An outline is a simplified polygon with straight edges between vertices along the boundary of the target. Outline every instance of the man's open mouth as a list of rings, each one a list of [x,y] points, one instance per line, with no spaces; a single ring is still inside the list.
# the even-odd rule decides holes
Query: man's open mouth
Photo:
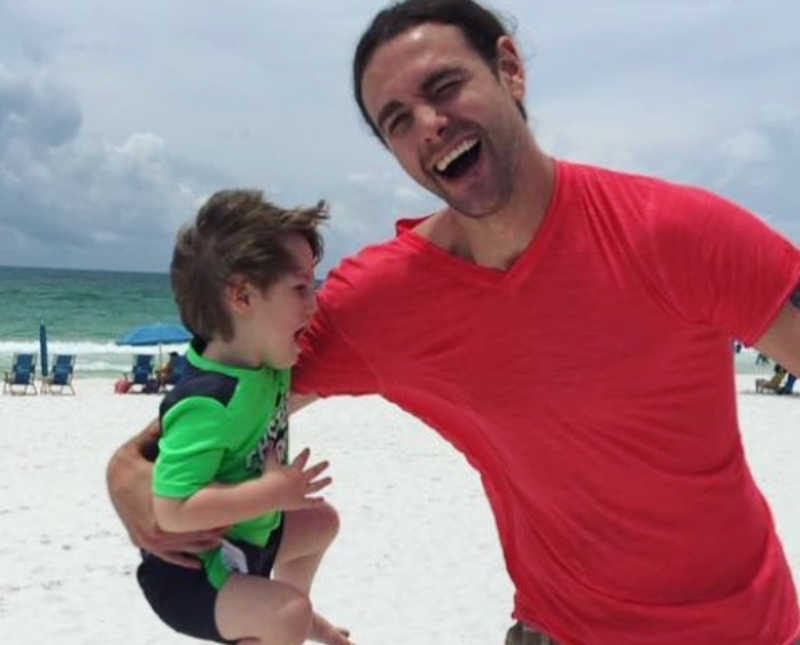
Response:
[[[481,144],[480,140],[476,138],[472,138],[466,140],[454,148],[445,155],[435,164],[434,168],[436,173],[450,180],[459,178],[466,174],[477,162],[480,156]]]

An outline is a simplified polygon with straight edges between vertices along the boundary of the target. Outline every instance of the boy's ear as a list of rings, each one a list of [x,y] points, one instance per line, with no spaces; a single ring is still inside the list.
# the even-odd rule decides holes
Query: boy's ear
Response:
[[[224,299],[233,314],[244,314],[250,309],[251,289],[249,282],[238,276],[234,276],[225,284],[224,295]]]

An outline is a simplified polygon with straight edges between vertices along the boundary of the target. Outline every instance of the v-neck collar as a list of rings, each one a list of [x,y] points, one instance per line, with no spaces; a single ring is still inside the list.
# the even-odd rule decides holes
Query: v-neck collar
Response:
[[[495,269],[481,266],[452,254],[415,231],[416,226],[431,215],[420,218],[399,220],[396,224],[397,230],[397,241],[413,247],[459,278],[478,282],[490,287],[513,290],[526,278],[545,251],[554,228],[559,219],[559,212],[563,197],[567,171],[567,164],[556,161],[553,193],[550,203],[541,223],[527,247],[508,270]]]

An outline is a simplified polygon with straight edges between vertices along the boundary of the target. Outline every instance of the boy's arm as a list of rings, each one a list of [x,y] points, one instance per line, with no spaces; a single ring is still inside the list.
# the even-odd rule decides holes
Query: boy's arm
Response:
[[[154,420],[141,432],[122,445],[113,455],[108,464],[106,474],[108,491],[115,510],[135,545],[148,551],[169,562],[191,568],[200,568],[200,561],[187,554],[205,551],[219,544],[224,528],[182,533],[168,533],[159,528],[154,515],[151,488],[153,465],[144,455],[156,453],[156,445],[160,432],[158,420]]]
[[[309,507],[322,503],[324,498],[311,496],[331,483],[331,477],[316,479],[328,466],[328,462],[322,462],[306,468],[310,453],[306,447],[295,459],[291,465],[283,467],[272,452],[268,455],[264,472],[260,477],[235,485],[214,484],[204,487],[190,497],[183,499],[155,496],[153,506],[158,525],[170,531],[195,531],[217,526],[234,524],[274,510],[295,510]]]

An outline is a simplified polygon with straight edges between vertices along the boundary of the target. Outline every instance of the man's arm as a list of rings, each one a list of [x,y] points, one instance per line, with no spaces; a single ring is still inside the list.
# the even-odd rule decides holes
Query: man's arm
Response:
[[[300,394],[292,392],[289,399],[288,405],[289,415],[310,404],[320,397],[316,394]]]
[[[282,465],[273,451],[268,455],[263,473],[260,477],[235,484],[211,484],[184,499],[155,496],[154,512],[160,526],[173,531],[198,530],[223,524],[232,525],[275,510],[296,510],[309,508],[323,503],[325,499],[313,495],[332,483],[330,477],[318,478],[328,466],[328,462],[323,462],[307,467],[310,451],[306,447],[289,466]]]
[[[800,284],[783,308],[773,324],[755,345],[757,349],[785,367],[790,373],[800,376]]]
[[[200,561],[186,554],[200,552],[217,546],[225,528],[183,533],[168,533],[158,528],[153,510],[151,489],[153,465],[144,455],[155,455],[157,441],[160,433],[158,420],[154,420],[141,432],[122,445],[114,454],[108,464],[106,474],[108,491],[113,505],[134,544],[172,563],[192,568],[200,568]]]

